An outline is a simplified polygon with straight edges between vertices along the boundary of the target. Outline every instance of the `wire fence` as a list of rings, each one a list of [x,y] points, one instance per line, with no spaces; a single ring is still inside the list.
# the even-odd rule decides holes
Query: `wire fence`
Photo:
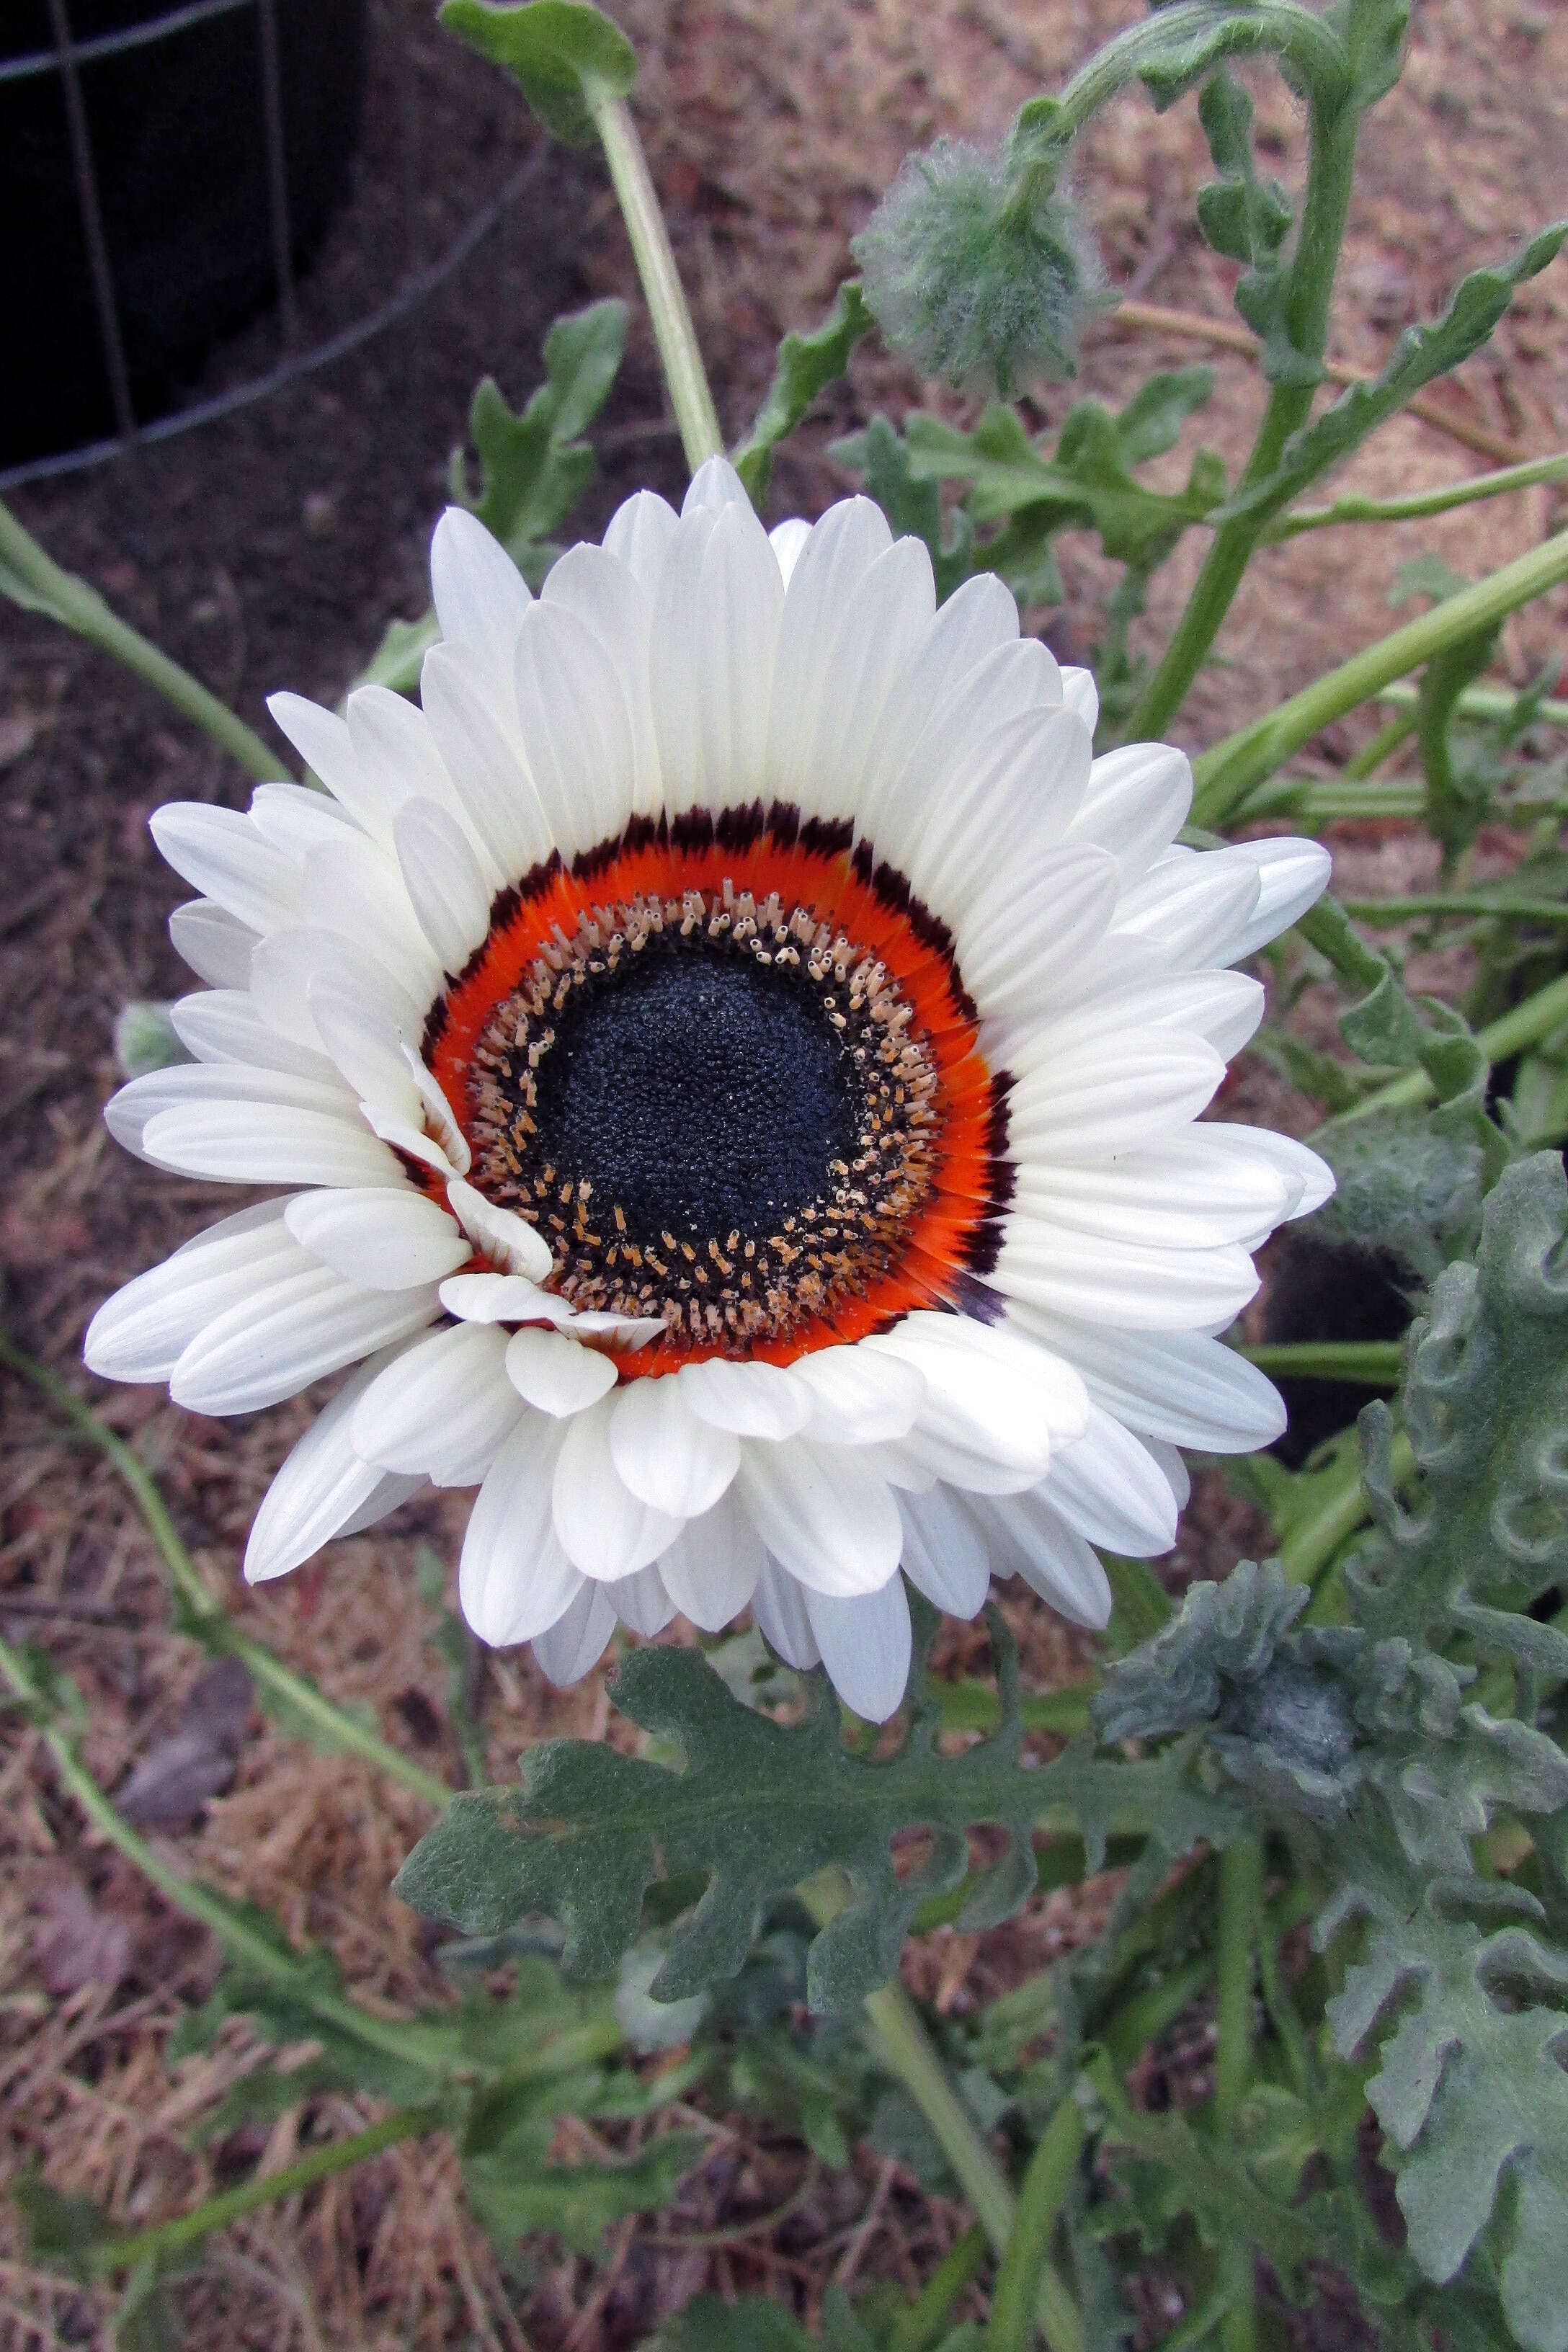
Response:
[[[79,40],[72,33],[67,0],[47,0],[52,46],[0,61],[0,86],[49,74],[58,77],[63,98],[75,196],[90,278],[93,308],[115,425],[113,436],[0,469],[0,491],[94,467],[191,431],[271,396],[304,375],[332,364],[411,314],[459,268],[531,188],[542,169],[543,151],[538,146],[466,220],[434,260],[423,262],[419,250],[420,144],[405,44],[395,43],[394,65],[404,89],[399,119],[407,235],[401,276],[388,299],[325,338],[301,349],[277,0],[194,0],[117,31]],[[135,415],[124,328],[105,228],[105,202],[82,89],[81,68],[174,37],[209,20],[246,13],[255,16],[258,35],[258,95],[264,141],[268,237],[276,289],[281,354],[274,366],[219,393],[142,423]]]

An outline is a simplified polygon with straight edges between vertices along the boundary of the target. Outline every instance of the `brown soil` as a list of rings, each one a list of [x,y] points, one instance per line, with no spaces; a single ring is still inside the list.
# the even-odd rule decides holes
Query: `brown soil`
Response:
[[[524,395],[550,317],[631,279],[623,235],[595,166],[556,152],[528,201],[408,326],[261,406],[121,465],[18,497],[17,509],[52,551],[263,727],[262,695],[279,684],[335,699],[392,614],[422,609],[425,551],[447,455],[480,373]],[[145,817],[171,797],[244,803],[244,780],[157,700],[89,649],[6,607],[0,635],[0,805],[6,838],[0,1092],[5,1329],[81,1387],[80,1332],[100,1297],[234,1201],[154,1175],[111,1147],[100,1125],[119,1005],[181,988],[163,923],[184,891],[153,852]],[[728,428],[742,428],[769,373],[777,333],[825,310],[859,226],[907,147],[944,130],[988,134],[1136,8],[1103,1],[805,1],[794,10],[637,0],[623,12],[646,57],[640,110]],[[961,2221],[868,2152],[811,2194],[782,2239],[749,2236],[727,2252],[679,2252],[666,2221],[621,2237],[609,2272],[542,2248],[531,2290],[507,2289],[439,2141],[408,2148],[215,2240],[180,2303],[191,2341],[212,2347],[622,2346],[703,2286],[764,2286],[809,2312],[833,2274],[919,2280]],[[169,2073],[163,2042],[212,1979],[216,1957],[84,1830],[27,1733],[14,1726],[0,1775],[7,1864],[0,1902],[0,2058],[11,2165],[38,2154],[54,2186],[102,2198],[128,2222],[180,2211],[215,2183],[189,2126],[247,2061],[242,2036]],[[1519,0],[1425,0],[1404,85],[1370,123],[1334,333],[1335,354],[1370,368],[1455,279],[1558,208],[1567,152],[1568,15]],[[92,1401],[156,1470],[183,1531],[240,1621],[439,1770],[457,1771],[444,1677],[412,1580],[421,1541],[453,1560],[466,1502],[426,1502],[276,1589],[246,1593],[237,1566],[251,1512],[309,1408],[222,1425],[177,1413],[160,1393],[98,1389]],[[155,1550],[109,1469],[71,1451],[19,1383],[6,1381],[0,1563],[6,1638],[43,1640],[85,1696],[89,1763],[111,1790],[177,1725],[203,1661],[169,1632]],[[358,1994],[398,2005],[436,1994],[427,1938],[386,1884],[425,1821],[420,1807],[354,1764],[321,1759],[252,1719],[231,1788],[166,1846],[181,1866],[276,1907],[292,1933],[330,1942]],[[1185,738],[1210,740],[1388,625],[1384,598],[1394,565],[1426,546],[1476,573],[1540,539],[1552,509],[1542,490],[1394,534],[1321,533],[1261,561],[1183,719]],[[400,189],[392,45],[412,54],[426,159],[419,236],[429,255],[526,152],[530,133],[505,88],[405,0],[384,0],[358,188],[304,292],[307,333],[321,332],[384,295]],[[1227,319],[1230,273],[1195,239],[1191,196],[1205,163],[1191,108],[1162,119],[1130,99],[1096,128],[1081,174],[1114,282],[1154,301]],[[1445,394],[1456,416],[1539,453],[1568,440],[1568,278],[1561,266],[1528,289],[1491,347]],[[1090,1926],[1102,1889],[1083,1905],[1058,1895],[990,1937],[934,1937],[910,1955],[910,1983],[948,2010],[1013,1983]],[[605,467],[581,520],[589,530],[638,482],[679,492],[681,470],[641,324],[601,436]],[[609,1710],[601,1677],[556,1696],[519,1653],[478,1663],[492,1774],[543,1732],[602,1733]],[[897,364],[867,351],[777,470],[777,510],[816,511],[840,487],[826,443],[877,406],[899,415],[917,391]],[[0,2263],[0,2344],[108,2345],[106,2307],[12,2254]],[[703,2228],[765,2213],[800,2178],[800,2156],[714,2120],[715,2142],[741,2159],[713,2173]],[[1452,439],[1405,420],[1355,466],[1354,486],[1384,493],[1461,477],[1481,462]],[[1147,370],[1198,352],[1110,321],[1091,337],[1082,385],[1118,402]],[[1257,381],[1240,359],[1219,357],[1215,398],[1195,430],[1237,465],[1257,411]],[[1183,1539],[1182,1571],[1221,1572],[1260,1530],[1215,1489]],[[1079,1644],[1033,1604],[1014,1609],[1036,1685],[1082,1669]],[[1271,168],[1294,179],[1302,125],[1277,80],[1257,81]],[[1562,596],[1509,625],[1504,665],[1522,681],[1562,630]],[[1087,642],[1106,567],[1069,546],[1066,631]],[[1403,843],[1351,842],[1357,890],[1398,887]],[[268,363],[265,325],[224,354],[205,391]],[[1196,543],[1170,567],[1148,628],[1157,635],[1191,575]],[[1305,1117],[1244,1073],[1237,1105]],[[286,2161],[302,2129],[298,2111],[271,2131],[263,2161]],[[1313,751],[1331,769],[1358,736],[1349,725]],[[338,2101],[323,2120],[338,2130],[365,2118]]]

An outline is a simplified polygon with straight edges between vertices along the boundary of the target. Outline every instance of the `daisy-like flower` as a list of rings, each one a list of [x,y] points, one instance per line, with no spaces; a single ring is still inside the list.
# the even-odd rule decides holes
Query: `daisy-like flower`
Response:
[[[1147,1557],[1169,1549],[1186,1484],[1178,1448],[1251,1450],[1283,1426],[1275,1391],[1216,1337],[1255,1291],[1251,1248],[1331,1189],[1327,1170],[1303,1147],[1258,1129],[1196,1121],[1263,1009],[1259,984],[1228,968],[1290,922],[1322,888],[1328,860],[1309,842],[1248,843],[1202,855],[1173,845],[1191,796],[1188,761],[1159,744],[1091,757],[1093,683],[1021,635],[1015,604],[994,576],[975,577],[937,611],[928,553],[859,498],[765,534],[731,467],[712,460],[676,512],[647,492],[558,562],[537,600],[480,524],[456,509],[436,530],[431,569],[442,640],[425,659],[421,708],[375,687],[351,695],[345,719],[285,695],[272,711],[327,791],[264,783],[247,814],[176,803],[152,819],[159,848],[202,896],[172,918],[174,944],[207,985],[172,1011],[193,1063],[136,1078],[108,1107],[111,1132],[148,1161],[192,1177],[290,1189],[218,1223],[108,1301],[87,1334],[88,1364],[210,1415],[254,1412],[354,1366],[279,1470],[251,1530],[247,1577],[276,1578],[431,1483],[479,1488],[461,1549],[461,1606],[488,1643],[531,1643],[552,1682],[581,1676],[620,1622],[649,1636],[678,1612],[712,1632],[749,1606],[774,1651],[799,1668],[821,1661],[852,1708],[879,1721],[900,1704],[910,1655],[906,1578],[942,1610],[973,1616],[995,1576],[1016,1575],[1074,1622],[1103,1624],[1110,1596],[1093,1543]]]

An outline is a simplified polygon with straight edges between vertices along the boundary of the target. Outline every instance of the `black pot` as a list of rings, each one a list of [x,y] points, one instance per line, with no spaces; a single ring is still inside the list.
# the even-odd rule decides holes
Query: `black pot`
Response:
[[[257,0],[238,5],[108,56],[82,58],[78,69],[133,407],[141,423],[165,410],[208,347],[277,296],[263,98],[262,26]],[[56,453],[113,432],[116,421],[72,157],[65,90],[55,66],[0,82],[0,317],[7,321],[5,362],[0,368],[0,465]],[[307,261],[342,191],[357,133],[364,76],[365,0],[275,0],[290,245],[296,268]],[[154,27],[171,10],[170,0],[67,0],[71,33],[79,46],[133,26]],[[0,63],[53,48],[47,0],[9,0],[0,18]]]

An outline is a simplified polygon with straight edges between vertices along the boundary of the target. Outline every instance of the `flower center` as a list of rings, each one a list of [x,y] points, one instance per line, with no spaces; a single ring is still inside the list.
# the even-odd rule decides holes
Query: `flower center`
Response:
[[[911,1010],[882,961],[806,909],[727,886],[718,892],[639,897],[584,913],[574,936],[557,935],[489,1021],[474,1053],[476,1181],[488,1196],[537,1221],[558,1260],[554,1284],[579,1307],[661,1318],[690,1343],[784,1335],[804,1318],[829,1313],[837,1293],[886,1273],[931,1183],[935,1067],[928,1047],[908,1034]]]
[[[428,1010],[423,1051],[472,1149],[471,1181],[490,1200],[536,1223],[554,1260],[547,1286],[579,1307],[662,1319],[667,1336],[617,1363],[626,1379],[698,1355],[757,1355],[780,1362],[878,1330],[917,1306],[994,1311],[992,1295],[973,1278],[992,1267],[1010,1188],[1005,1076],[989,1069],[947,932],[847,829],[757,806],[646,820],[569,864],[554,857],[497,897],[487,939]]]

